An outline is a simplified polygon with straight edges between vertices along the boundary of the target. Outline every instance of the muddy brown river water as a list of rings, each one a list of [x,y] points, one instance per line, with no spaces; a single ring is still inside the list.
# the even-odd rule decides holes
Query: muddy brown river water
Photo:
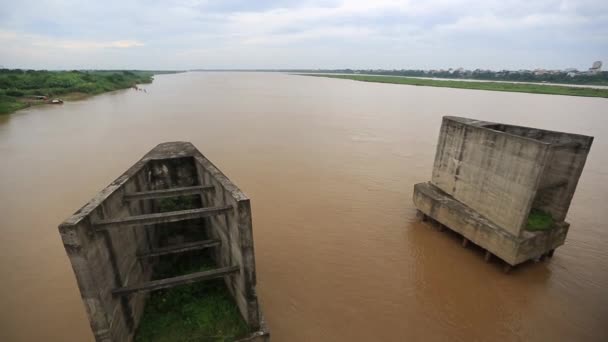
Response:
[[[608,109],[608,99],[526,94],[369,83],[274,73],[189,73],[157,76],[153,84],[145,85],[147,93],[128,90],[97,96],[84,101],[28,109],[0,119],[0,275],[0,341],[93,341],[78,290],[56,226],[159,142],[181,140],[191,141],[252,198],[259,296],[274,341],[608,341]],[[568,216],[571,227],[567,242],[549,262],[524,264],[505,276],[498,262],[485,264],[480,250],[462,248],[456,235],[441,233],[417,221],[411,198],[414,183],[429,180],[442,115],[456,115],[596,136]]]

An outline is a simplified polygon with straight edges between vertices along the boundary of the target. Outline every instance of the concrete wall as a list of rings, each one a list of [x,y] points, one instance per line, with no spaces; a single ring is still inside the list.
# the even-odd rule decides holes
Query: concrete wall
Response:
[[[541,181],[532,207],[540,209],[551,214],[554,220],[560,222],[564,221],[584,167],[593,139],[592,137],[564,134],[561,139],[550,146],[549,155],[546,166],[541,176]]]
[[[223,277],[243,317],[253,332],[260,330],[260,315],[255,287],[256,283],[250,201],[243,193],[190,143],[177,142],[159,145],[95,197],[90,202],[61,224],[59,228],[67,254],[72,264],[92,329],[97,341],[131,341],[147,299],[146,293],[140,292],[125,296],[112,296],[112,289],[141,284],[151,279],[154,259],[137,259],[138,252],[148,251],[157,246],[160,229],[164,228],[163,223],[144,226],[134,225],[105,229],[96,229],[96,224],[105,220],[125,218],[156,212],[155,200],[126,201],[123,195],[137,192],[200,185],[214,185],[215,191],[205,193],[200,199],[204,207],[228,204],[233,209],[224,214],[205,219],[211,235],[221,239],[222,243],[216,254],[218,267],[240,265],[240,272]]]
[[[260,329],[260,321],[257,297],[255,290],[256,279],[255,274],[255,262],[252,229],[252,221],[250,201],[219,169],[201,155],[195,157],[201,185],[213,185],[216,190],[203,196],[203,206],[218,206],[226,204],[231,205],[235,210],[222,215],[206,218],[211,228],[210,233],[213,237],[221,240],[220,248],[216,252],[216,263],[221,267],[235,265],[241,265],[241,272],[232,276],[224,278],[227,286],[236,301],[242,316],[252,329]]]
[[[444,117],[442,123],[431,182],[416,184],[414,188],[414,204],[423,214],[445,225],[512,265],[553,253],[553,250],[564,243],[569,227],[568,223],[564,221],[593,140],[593,137],[481,121],[456,117]],[[555,222],[551,229],[533,232],[526,230],[529,213],[533,207],[551,214]]]
[[[436,186],[515,236],[519,235],[524,224],[536,195],[536,189],[539,183],[549,151],[549,144],[528,138],[514,135],[483,127],[479,121],[453,117],[444,117],[439,138],[431,182]]]
[[[106,188],[84,207],[63,223],[59,227],[66,251],[73,267],[94,335],[98,341],[128,341],[132,338],[145,304],[146,294],[142,293],[126,297],[114,297],[111,293],[112,289],[131,284],[144,282],[150,279],[153,266],[146,261],[137,261],[136,251],[149,248],[147,242],[154,238],[148,235],[151,233],[141,226],[133,226],[128,228],[96,232],[91,222],[105,218],[138,215],[151,209],[145,204],[134,205],[125,205],[122,199],[124,192],[137,192],[145,178],[144,163],[138,163]]]
[[[538,258],[550,252],[563,244],[565,240],[569,225],[565,222],[559,223],[552,230],[535,232],[524,231],[519,237],[507,232],[489,220],[481,216],[474,210],[451,197],[430,183],[419,183],[414,186],[413,200],[416,208],[429,217],[444,225],[513,266],[532,259]]]
[[[554,219],[559,222],[564,221],[573,196],[593,141],[593,137],[568,133],[551,131],[519,126],[500,124],[492,124],[483,126],[510,134],[536,140],[549,144],[549,155],[542,174],[533,206],[551,214]]]
[[[498,257],[513,265],[516,263],[519,240],[516,236],[507,233],[490,221],[480,216],[473,210],[456,200],[450,199],[446,199],[446,195],[433,185],[428,183],[420,183],[415,185],[413,199],[415,205],[421,212],[462,235],[474,243],[490,251]]]

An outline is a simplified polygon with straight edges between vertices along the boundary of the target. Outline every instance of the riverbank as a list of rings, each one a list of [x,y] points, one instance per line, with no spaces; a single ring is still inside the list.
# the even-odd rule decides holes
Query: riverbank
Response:
[[[405,77],[387,76],[361,75],[311,74],[298,74],[296,75],[346,79],[367,82],[398,84],[421,86],[442,87],[465,89],[528,93],[558,95],[608,98],[608,89],[587,88],[571,86],[531,84],[478,81],[437,80]]]
[[[9,114],[21,109],[37,105],[48,104],[54,99],[59,97],[63,100],[72,101],[111,91],[130,88],[139,84],[152,83],[154,72],[142,71],[58,71],[16,70],[2,69],[0,73],[0,115]]]

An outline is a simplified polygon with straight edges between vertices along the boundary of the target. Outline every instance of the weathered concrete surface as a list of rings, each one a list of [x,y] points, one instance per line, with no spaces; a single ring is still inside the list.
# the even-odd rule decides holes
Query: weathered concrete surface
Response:
[[[543,170],[543,163],[538,163],[547,157],[548,149],[547,144],[533,140],[501,133],[475,125],[467,124],[459,120],[444,119],[440,135],[431,181],[434,185],[515,235],[519,232],[520,228],[527,218],[527,209],[533,200],[536,184]]]
[[[414,186],[414,204],[420,211],[467,238],[472,242],[482,247],[511,265],[516,265],[525,261],[538,258],[560,246],[564,243],[569,226],[566,222],[559,223],[550,232],[535,232],[525,231],[520,237],[511,234],[466,205],[445,193],[435,186],[429,183],[419,183]]]
[[[206,228],[215,240],[215,257],[218,268],[237,269],[223,277],[243,317],[254,334],[261,331],[261,335],[267,335],[267,328],[260,323],[260,311],[255,289],[256,283],[250,202],[246,195],[192,145],[186,142],[173,142],[158,145],[73,215],[61,224],[59,228],[67,254],[71,261],[94,335],[97,341],[131,341],[139,321],[147,298],[146,292],[137,292],[127,295],[112,295],[115,289],[137,286],[150,281],[155,259],[138,257],[158,250],[159,231],[167,228],[167,222],[182,220],[199,220],[201,229]],[[155,199],[170,195],[199,195],[202,208],[171,213],[158,214]]]
[[[250,334],[250,335],[240,339],[235,342],[270,342],[270,333],[261,310],[260,311],[260,326],[259,330]]]
[[[568,228],[565,218],[594,137],[479,121],[465,118],[445,116],[443,120],[438,143],[431,182],[415,185],[414,202],[419,210],[463,235],[513,265],[538,256],[564,243]],[[533,207],[551,214],[556,223],[551,231],[533,233],[525,230],[530,212]]]

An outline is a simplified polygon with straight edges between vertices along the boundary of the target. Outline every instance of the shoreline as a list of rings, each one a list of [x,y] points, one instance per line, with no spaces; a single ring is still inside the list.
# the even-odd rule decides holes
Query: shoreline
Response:
[[[18,112],[25,109],[41,106],[48,105],[58,105],[42,100],[24,100],[20,99],[16,102],[24,106],[20,108],[8,113],[4,113],[0,114],[0,115],[9,116]],[[83,100],[99,95],[108,93],[113,91],[120,90],[125,90],[130,88],[126,88],[124,89],[118,89],[105,92],[97,94],[89,94],[76,92],[72,93],[68,93],[61,96],[61,100],[65,102],[73,102]]]
[[[356,81],[377,83],[396,84],[462,89],[494,91],[526,93],[535,94],[558,95],[568,96],[608,98],[608,89],[565,85],[550,85],[530,83],[515,83],[503,82],[481,81],[469,81],[441,79],[416,78],[396,76],[373,75],[320,74],[308,74],[298,73],[291,75],[321,77],[352,80]]]
[[[96,96],[110,93],[123,90],[128,90],[134,87],[130,87],[128,88],[122,88],[105,91],[100,93],[90,94],[79,92],[67,93],[56,97],[61,99],[64,102],[61,104],[53,104],[48,101],[40,100],[34,100],[28,101],[18,100],[18,103],[25,105],[25,106],[10,112],[6,113],[0,113],[0,116],[9,116],[23,110],[36,107],[43,106],[56,106],[61,105],[64,103],[82,101]]]
[[[61,99],[60,104],[64,101],[78,101],[97,95],[119,90],[132,88],[139,90],[138,85],[153,83],[155,73],[135,71],[48,71],[22,70],[18,69],[12,70],[0,69],[0,83],[3,87],[0,91],[0,116],[10,115],[23,109],[48,104],[55,99]]]
[[[357,74],[347,73],[318,73],[312,72],[310,73],[298,73],[296,74],[305,75],[311,74],[318,75],[329,75],[352,76],[375,76],[399,78],[405,78],[426,80],[449,81],[471,82],[492,83],[500,83],[532,85],[555,86],[600,89],[608,89],[608,85],[594,84],[582,84],[560,83],[550,83],[518,81],[500,80],[490,80],[466,78],[452,78],[430,77],[409,76],[376,74],[362,73]]]

